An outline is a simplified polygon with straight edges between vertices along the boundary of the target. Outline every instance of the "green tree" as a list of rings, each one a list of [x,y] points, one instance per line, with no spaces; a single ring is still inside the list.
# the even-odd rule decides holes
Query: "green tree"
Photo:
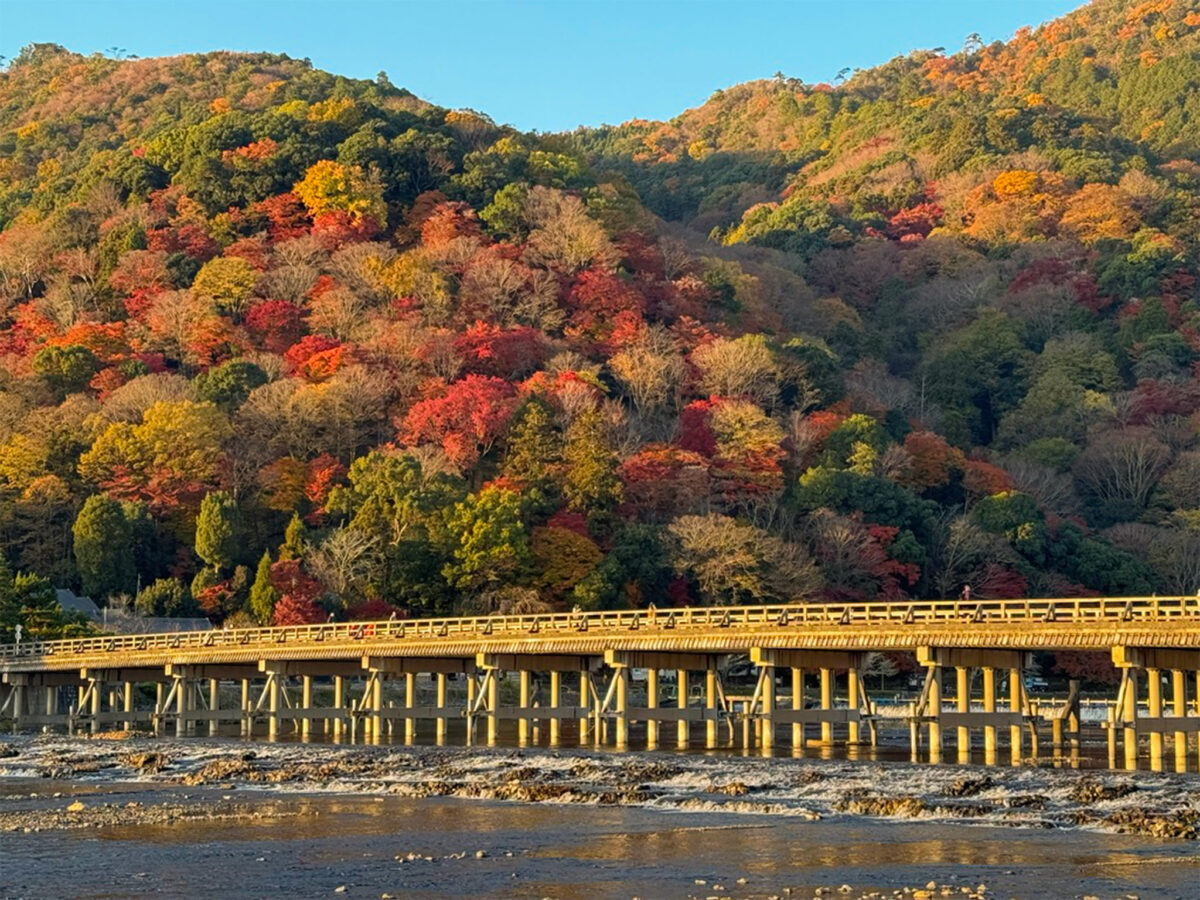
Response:
[[[39,350],[34,356],[32,365],[35,372],[43,377],[52,390],[60,397],[84,388],[100,366],[95,356],[88,348],[81,346],[47,346]]]
[[[621,501],[622,485],[617,473],[618,459],[609,442],[600,412],[589,411],[580,415],[568,426],[564,455],[566,466],[564,492],[570,509],[583,513],[592,518],[602,517],[612,512]]]
[[[227,412],[232,412],[246,400],[252,390],[267,383],[269,377],[259,366],[245,360],[230,360],[203,373],[196,378],[195,383],[199,397],[212,403]]]
[[[281,596],[280,592],[273,584],[271,578],[271,560],[269,551],[265,551],[257,566],[255,578],[250,590],[248,611],[252,618],[260,625],[269,625],[272,620],[275,606]]]
[[[135,608],[138,613],[145,616],[168,617],[185,616],[194,613],[194,604],[186,586],[175,578],[161,578],[142,588],[135,598]]]
[[[285,539],[279,550],[279,560],[286,560],[300,559],[304,556],[306,545],[305,537],[307,530],[298,512],[293,514],[285,531]]]
[[[533,397],[516,412],[508,437],[507,448],[501,470],[503,475],[522,485],[524,497],[534,505],[550,510],[557,503],[560,492],[556,477],[562,468],[563,440],[553,421],[553,412],[544,401]]]
[[[522,520],[520,497],[513,492],[496,487],[487,487],[457,504],[447,517],[447,534],[450,558],[443,568],[443,576],[454,587],[477,595],[510,583],[527,568],[530,558],[530,538]]]
[[[135,585],[136,575],[130,550],[132,534],[120,503],[106,496],[97,494],[89,497],[81,509],[72,528],[76,564],[83,592],[99,600],[118,593],[131,591]]]
[[[372,539],[379,552],[372,554],[372,566],[365,581],[365,592],[414,609],[430,612],[446,612],[454,598],[441,572],[448,558],[444,535],[446,514],[467,495],[462,478],[423,467],[417,459],[405,453],[373,451],[353,462],[348,473],[349,486],[335,488],[326,504],[329,511],[350,516],[348,527]]]
[[[237,504],[231,495],[223,491],[208,493],[201,504],[196,523],[195,552],[206,564],[218,570],[230,569],[239,554],[240,546],[239,538],[240,520]]]
[[[21,624],[23,640],[43,640],[87,634],[90,628],[80,613],[67,614],[61,609],[49,579],[29,573],[19,573],[14,577],[4,558],[0,555],[0,643],[12,643],[15,639],[15,627]]]

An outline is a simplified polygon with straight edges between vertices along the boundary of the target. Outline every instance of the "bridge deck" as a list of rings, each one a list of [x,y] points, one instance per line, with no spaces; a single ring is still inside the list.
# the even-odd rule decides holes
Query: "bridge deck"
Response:
[[[168,664],[247,663],[262,660],[348,660],[363,657],[474,657],[477,653],[603,655],[606,650],[714,653],[747,652],[751,647],[864,651],[913,650],[920,646],[1038,650],[1109,650],[1116,646],[1200,649],[1200,597],[1170,597],[1039,599],[886,603],[827,603],[800,605],[678,609],[382,621],[180,633],[113,636],[0,645],[0,672],[39,672],[89,668],[157,667]]]

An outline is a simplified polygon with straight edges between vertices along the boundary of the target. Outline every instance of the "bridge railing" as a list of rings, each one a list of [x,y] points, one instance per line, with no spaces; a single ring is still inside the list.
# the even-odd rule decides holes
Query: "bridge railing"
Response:
[[[431,640],[460,638],[513,637],[534,638],[566,633],[630,631],[641,629],[781,628],[823,626],[929,625],[971,622],[980,626],[1053,623],[1159,623],[1183,620],[1200,620],[1200,595],[1126,598],[1069,598],[965,600],[919,600],[908,602],[834,603],[725,607],[699,607],[426,619],[408,619],[189,632],[118,635],[0,645],[0,661],[19,658],[212,648],[358,642],[366,646],[409,639]]]

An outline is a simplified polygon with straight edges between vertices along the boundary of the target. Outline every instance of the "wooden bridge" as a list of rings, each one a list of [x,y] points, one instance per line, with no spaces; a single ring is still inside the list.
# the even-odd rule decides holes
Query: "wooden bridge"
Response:
[[[1110,760],[1120,737],[1126,766],[1137,766],[1140,736],[1147,736],[1151,765],[1161,768],[1165,742],[1172,741],[1176,768],[1186,771],[1189,747],[1200,739],[1200,600],[1199,596],[816,604],[403,620],[161,634],[110,636],[0,646],[0,712],[18,728],[174,728],[176,736],[194,735],[202,722],[213,735],[223,723],[237,723],[245,736],[262,724],[273,739],[288,727],[309,738],[317,727],[335,739],[379,741],[415,737],[419,723],[433,721],[436,739],[445,741],[449,722],[465,721],[466,740],[496,742],[502,720],[515,720],[518,741],[540,740],[543,727],[553,745],[570,729],[577,741],[627,747],[634,727],[647,748],[688,744],[700,728],[707,748],[736,740],[735,723],[742,723],[743,743],[773,753],[781,727],[788,729],[794,753],[818,744],[874,742],[880,719],[862,676],[870,652],[911,651],[925,671],[922,691],[906,714],[915,758],[925,739],[929,760],[941,761],[945,734],[954,730],[960,759],[968,758],[977,734],[989,763],[1005,736],[1013,763],[1023,760],[1026,735],[1036,756],[1040,713],[1025,691],[1025,674],[1033,651],[1077,650],[1109,653],[1123,676],[1107,723]],[[748,654],[758,674],[753,694],[732,695],[722,676],[722,661],[734,654]],[[1077,751],[1080,725],[1077,684],[1050,721],[1055,752],[1062,752],[1064,727]],[[1169,706],[1164,706],[1163,685],[1168,672]]]

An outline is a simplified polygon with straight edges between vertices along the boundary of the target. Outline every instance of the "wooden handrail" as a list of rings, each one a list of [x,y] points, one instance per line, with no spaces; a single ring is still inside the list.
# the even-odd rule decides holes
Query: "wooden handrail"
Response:
[[[851,627],[890,624],[926,625],[971,620],[975,627],[989,628],[1022,623],[1153,622],[1186,619],[1200,620],[1200,596],[1151,597],[1095,598],[987,599],[964,604],[957,600],[922,600],[895,602],[833,603],[728,607],[694,607],[658,611],[634,610],[338,623],[260,628],[108,636],[0,645],[0,660],[55,655],[86,655],[167,649],[210,648],[285,643],[289,645],[322,642],[355,641],[360,643],[389,642],[415,637],[451,640],[460,636],[545,634],[549,632],[623,630],[664,625],[668,616],[673,616],[672,628],[800,628],[815,624]]]

